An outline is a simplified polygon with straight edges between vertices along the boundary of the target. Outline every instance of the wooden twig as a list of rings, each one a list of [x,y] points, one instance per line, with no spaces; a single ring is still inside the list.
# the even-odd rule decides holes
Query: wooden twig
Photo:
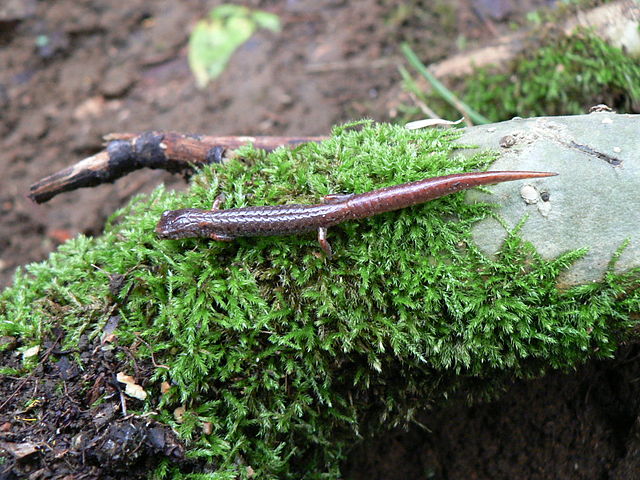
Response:
[[[252,143],[256,148],[271,151],[281,146],[293,147],[303,143],[322,141],[327,137],[221,136],[186,135],[173,132],[161,132],[152,131],[139,134],[125,133],[113,133],[105,136],[106,149],[31,185],[29,197],[37,203],[44,203],[60,193],[111,182],[135,170],[142,168],[163,169],[173,173],[180,173],[188,175],[199,166],[211,163],[220,163],[233,156],[233,151],[241,146]]]

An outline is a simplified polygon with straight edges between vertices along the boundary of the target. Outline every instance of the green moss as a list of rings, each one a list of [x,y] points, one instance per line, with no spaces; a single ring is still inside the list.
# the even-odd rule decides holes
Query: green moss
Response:
[[[509,72],[501,74],[493,74],[486,70],[479,71],[468,81],[464,98],[473,108],[480,108],[492,120],[504,120],[518,115],[525,117],[535,116],[584,113],[593,105],[604,103],[621,112],[633,111],[632,105],[640,100],[640,66],[636,60],[627,56],[618,48],[609,45],[598,37],[583,31],[568,37],[563,37],[519,59]]]
[[[640,101],[640,66],[636,60],[628,56],[618,48],[609,45],[602,39],[586,31],[579,31],[569,36],[550,35],[543,46],[530,46],[505,69],[486,68],[478,69],[464,81],[457,91],[464,102],[493,121],[507,120],[516,116],[524,117],[579,114],[587,112],[591,106],[603,103],[621,113],[634,111]],[[444,118],[457,118],[461,115],[432,94],[417,94]],[[415,93],[415,87],[409,82],[406,87]]]
[[[121,317],[116,334],[121,345],[145,340],[137,355],[171,367],[156,369],[155,386],[165,379],[175,385],[168,395],[150,394],[147,407],[159,413],[159,419],[175,426],[189,446],[188,455],[212,462],[217,472],[201,478],[244,478],[250,465],[258,478],[339,478],[339,463],[352,443],[366,433],[410,422],[416,411],[459,390],[482,398],[500,387],[500,379],[537,375],[549,368],[569,368],[591,357],[609,357],[638,321],[630,316],[640,310],[638,272],[618,276],[609,272],[603,282],[560,292],[555,286],[556,277],[582,252],[572,252],[550,262],[542,259],[512,231],[496,260],[485,258],[473,244],[469,228],[492,211],[487,204],[466,204],[461,194],[331,229],[328,236],[337,255],[330,261],[322,256],[314,235],[241,239],[228,244],[199,239],[163,242],[154,237],[154,226],[163,210],[187,206],[207,207],[221,191],[228,195],[224,207],[313,201],[330,192],[357,192],[432,176],[484,168],[492,161],[492,155],[453,158],[455,133],[434,130],[410,132],[396,126],[368,124],[338,127],[330,140],[268,155],[244,148],[245,161],[210,167],[196,177],[188,193],[165,192],[161,187],[151,197],[140,197],[115,215],[102,238],[79,237],[66,243],[44,263],[30,265],[0,297],[0,335],[19,335],[26,346],[40,342],[54,326],[62,327],[71,343],[82,333],[97,336],[115,306]],[[124,285],[113,300],[109,291],[109,274],[124,274]],[[193,478],[164,463],[155,474],[163,478]],[[183,403],[187,411],[181,424],[174,423],[172,410]],[[213,424],[212,434],[202,434],[202,422]]]

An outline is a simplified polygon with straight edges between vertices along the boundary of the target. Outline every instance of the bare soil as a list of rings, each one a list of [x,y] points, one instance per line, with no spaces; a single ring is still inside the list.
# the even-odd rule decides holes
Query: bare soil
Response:
[[[64,194],[40,207],[25,198],[31,183],[101,149],[101,135],[115,131],[173,130],[185,133],[271,135],[326,135],[334,124],[363,117],[386,121],[396,116],[400,89],[397,65],[402,63],[397,46],[408,39],[429,63],[455,53],[461,37],[470,45],[484,43],[509,30],[509,23],[545,1],[503,1],[403,2],[407,9],[390,0],[343,1],[339,0],[253,0],[244,4],[278,13],[284,26],[280,34],[261,32],[240,48],[221,77],[204,90],[197,89],[186,61],[188,36],[194,24],[218,3],[204,0],[129,0],[125,2],[86,0],[3,0],[0,4],[0,288],[10,283],[15,267],[42,259],[60,243],[78,234],[99,235],[106,218],[131,197],[164,182],[172,188],[185,188],[181,179],[156,171],[139,171],[113,184]],[[628,479],[639,477],[638,374],[637,350],[629,347],[615,361],[591,363],[572,374],[552,373],[540,380],[516,382],[499,400],[470,408],[460,401],[444,410],[428,411],[419,426],[407,432],[393,432],[356,448],[345,469],[349,479],[441,478]],[[74,352],[59,351],[59,338],[50,338],[40,354],[40,365],[27,377],[3,377],[0,392],[0,479],[27,478],[83,479],[144,478],[163,456],[196,473],[202,466],[184,461],[182,445],[170,429],[152,420],[127,414],[120,385],[113,377],[120,368],[113,349],[86,341]],[[16,344],[0,356],[1,365],[12,366]],[[102,405],[93,405],[95,391],[109,392]],[[75,354],[94,369],[82,372],[74,362]],[[152,365],[137,365],[142,373]]]

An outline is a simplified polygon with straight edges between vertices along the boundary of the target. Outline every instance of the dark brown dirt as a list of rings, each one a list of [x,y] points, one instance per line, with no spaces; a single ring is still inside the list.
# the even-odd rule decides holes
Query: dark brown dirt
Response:
[[[175,189],[185,186],[180,179],[155,171],[140,171],[111,185],[64,194],[39,207],[26,199],[29,184],[101,149],[101,135],[115,131],[170,130],[218,135],[231,134],[326,135],[333,124],[362,117],[386,120],[395,117],[399,93],[397,65],[403,63],[396,46],[408,39],[429,63],[454,53],[461,37],[470,44],[485,42],[509,29],[509,22],[545,0],[516,2],[491,0],[442,2],[371,0],[348,2],[337,0],[252,0],[244,4],[277,13],[285,26],[280,34],[261,32],[240,48],[221,77],[204,90],[196,89],[186,61],[186,40],[193,25],[215,4],[204,0],[169,1],[3,0],[0,4],[0,287],[8,284],[16,266],[43,259],[60,242],[79,233],[99,234],[105,219],[135,193],[146,192],[163,181]],[[528,478],[640,479],[640,431],[637,420],[639,364],[630,348],[615,361],[591,363],[572,375],[553,373],[540,380],[514,383],[499,401],[469,408],[462,403],[424,415],[422,425],[407,432],[394,432],[356,449],[346,468],[351,479]],[[104,344],[86,342],[75,352],[59,352],[57,339],[50,339],[42,362],[27,379],[3,377],[0,388],[0,461],[0,480],[15,478],[142,478],[163,456],[184,463],[180,443],[167,427],[141,417],[124,414],[119,384],[112,377],[124,367]],[[0,357],[0,365],[9,366],[19,361],[11,349]],[[104,403],[91,407],[95,388],[107,393]],[[94,367],[91,371],[77,369],[75,354]],[[137,365],[141,372],[152,369],[151,365]]]
[[[26,377],[6,377],[0,387],[0,451],[9,461],[0,467],[0,478],[43,478],[94,479],[145,478],[146,473],[157,464],[157,459],[163,457],[185,465],[184,449],[173,430],[147,417],[128,413],[127,409],[140,408],[141,402],[124,394],[124,385],[116,380],[116,372],[129,372],[139,378],[149,378],[153,371],[153,365],[133,364],[115,359],[124,353],[131,359],[131,351],[108,341],[88,342],[84,337],[75,351],[62,351],[59,347],[61,337],[44,342],[45,350],[37,367]],[[0,365],[20,368],[21,357],[12,350],[0,353]]]
[[[420,418],[421,427],[412,428],[409,432],[395,432],[373,442],[361,445],[352,454],[347,477],[354,480],[447,479],[480,479],[507,480],[525,478],[530,480],[573,479],[595,480],[640,478],[640,424],[637,416],[640,405],[640,364],[637,360],[638,346],[623,349],[616,360],[604,362],[591,362],[571,374],[555,372],[535,381],[519,381],[510,386],[499,400],[470,407],[459,401],[447,408],[428,412]]]

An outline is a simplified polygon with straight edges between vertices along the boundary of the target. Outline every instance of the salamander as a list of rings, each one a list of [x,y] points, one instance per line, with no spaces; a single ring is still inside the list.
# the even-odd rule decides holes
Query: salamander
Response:
[[[412,182],[382,188],[359,194],[329,195],[323,198],[323,204],[289,204],[273,206],[256,206],[227,209],[219,209],[224,196],[217,197],[211,210],[190,208],[164,211],[156,228],[157,235],[164,239],[179,239],[195,237],[205,237],[221,241],[231,241],[239,237],[285,235],[317,231],[320,245],[328,258],[333,253],[327,239],[327,229],[346,221],[359,219],[412,206],[463,190],[479,186],[523,179],[547,177],[558,174],[550,172],[504,171],[472,172],[428,178]]]

